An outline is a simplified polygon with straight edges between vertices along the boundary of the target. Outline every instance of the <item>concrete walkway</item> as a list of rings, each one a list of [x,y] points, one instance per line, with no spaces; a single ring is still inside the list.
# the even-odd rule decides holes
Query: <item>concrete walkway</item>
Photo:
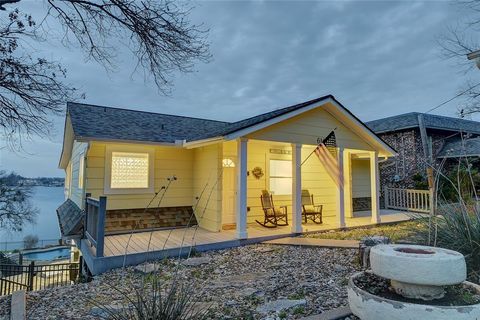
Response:
[[[324,239],[311,238],[293,237],[287,237],[283,238],[261,242],[265,244],[281,245],[304,246],[309,246],[329,248],[347,248],[358,249],[359,245],[359,240],[346,240]]]

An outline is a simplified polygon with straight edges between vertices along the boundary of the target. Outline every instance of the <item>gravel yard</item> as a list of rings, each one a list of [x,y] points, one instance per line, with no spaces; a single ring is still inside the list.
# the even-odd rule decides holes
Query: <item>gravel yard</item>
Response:
[[[198,257],[183,261],[177,269],[178,260],[171,259],[160,262],[158,274],[167,282],[171,281],[174,270],[179,269],[178,277],[194,285],[194,301],[206,303],[211,306],[212,319],[297,319],[311,314],[315,314],[347,304],[346,286],[350,275],[359,269],[357,262],[357,250],[347,249],[332,249],[309,247],[253,245],[231,249],[203,253]],[[94,301],[106,305],[126,305],[124,296],[112,287],[115,286],[122,291],[132,293],[132,288],[142,283],[144,276],[132,267],[125,270],[117,269],[96,277],[92,282],[28,293],[27,304],[29,319],[98,319]],[[0,317],[4,311],[0,308]],[[5,302],[0,301],[0,307]]]

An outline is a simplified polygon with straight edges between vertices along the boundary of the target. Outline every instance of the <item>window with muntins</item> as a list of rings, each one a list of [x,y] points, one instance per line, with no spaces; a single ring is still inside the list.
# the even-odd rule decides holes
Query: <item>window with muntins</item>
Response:
[[[275,160],[271,159],[269,165],[269,184],[270,192],[275,195],[292,195],[292,161],[288,160]]]
[[[124,189],[149,188],[149,153],[120,152],[112,152],[111,163],[111,172],[110,189]]]

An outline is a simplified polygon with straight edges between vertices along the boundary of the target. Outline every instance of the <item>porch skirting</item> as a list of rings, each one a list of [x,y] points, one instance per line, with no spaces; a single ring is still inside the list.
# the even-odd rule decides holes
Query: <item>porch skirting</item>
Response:
[[[190,226],[198,224],[191,206],[183,206],[181,207],[175,207],[153,208],[143,209],[145,208],[130,209],[108,210],[106,216],[105,229],[106,233],[118,232],[136,230],[163,228],[180,227],[186,227],[191,217]]]

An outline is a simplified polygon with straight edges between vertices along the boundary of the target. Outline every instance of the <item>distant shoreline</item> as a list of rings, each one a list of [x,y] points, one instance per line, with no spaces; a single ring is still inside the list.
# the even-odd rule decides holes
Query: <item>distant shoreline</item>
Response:
[[[64,178],[56,177],[43,177],[29,178],[21,176],[12,172],[13,173],[3,176],[1,182],[6,185],[15,186],[22,186],[33,187],[37,186],[44,187],[64,187]]]

